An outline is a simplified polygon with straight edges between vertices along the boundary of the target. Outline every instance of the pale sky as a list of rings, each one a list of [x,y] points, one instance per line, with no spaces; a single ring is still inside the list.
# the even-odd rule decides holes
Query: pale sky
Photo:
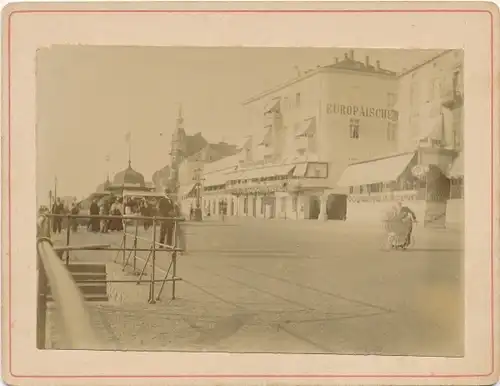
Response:
[[[251,132],[241,102],[251,96],[294,77],[296,73],[295,66],[305,70],[334,62],[335,57],[342,58],[347,49],[327,48],[182,48],[160,47],[107,47],[73,45],[69,46],[56,46],[39,51],[37,74],[37,146],[38,152],[37,189],[41,202],[48,200],[48,191],[53,188],[56,174],[58,179],[58,195],[84,196],[94,191],[97,185],[104,181],[108,170],[111,176],[127,167],[128,147],[125,141],[125,133],[130,130],[132,137],[132,166],[150,181],[153,172],[169,163],[169,144],[180,102],[183,106],[186,133],[191,134],[201,131],[208,141],[236,140]],[[369,54],[372,63],[380,59],[382,67],[396,71],[411,67],[435,55],[436,51],[384,50],[360,50],[355,50],[355,59],[362,60]],[[110,163],[104,161],[109,153]]]

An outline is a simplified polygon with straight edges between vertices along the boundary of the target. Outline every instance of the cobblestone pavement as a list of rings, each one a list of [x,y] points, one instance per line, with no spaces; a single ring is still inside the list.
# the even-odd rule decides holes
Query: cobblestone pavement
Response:
[[[187,235],[188,253],[179,258],[177,270],[183,281],[177,283],[177,299],[170,300],[171,284],[166,285],[161,301],[148,305],[149,284],[120,284],[121,297],[106,304],[89,304],[96,326],[107,339],[128,350],[191,350],[269,352],[309,352],[326,353],[440,356],[459,356],[463,354],[461,267],[463,260],[462,235],[458,227],[452,230],[431,230],[418,226],[415,231],[416,243],[409,251],[381,251],[385,239],[383,228],[340,222],[275,221],[227,219],[223,222],[213,220],[183,225]],[[71,237],[75,244],[110,242],[119,246],[121,241],[120,234],[90,234],[83,231]],[[117,256],[116,252],[78,252],[72,258],[111,261]],[[169,252],[159,252],[156,257],[157,277],[162,277],[170,264]],[[111,277],[132,278],[119,265],[110,263],[108,269]],[[137,266],[141,268],[148,253],[138,252]],[[150,235],[142,230],[138,233],[143,237]],[[139,247],[147,247],[146,243],[139,240]],[[146,279],[150,278],[151,270],[147,269]]]

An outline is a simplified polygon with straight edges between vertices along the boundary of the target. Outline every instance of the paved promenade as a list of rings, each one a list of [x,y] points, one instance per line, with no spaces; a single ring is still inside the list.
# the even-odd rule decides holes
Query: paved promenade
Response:
[[[446,230],[429,230],[417,225],[415,232],[416,243],[409,251],[382,251],[385,238],[383,227],[363,226],[346,222],[291,221],[242,219],[229,218],[224,222],[213,220],[183,225],[187,233],[188,253],[179,258],[177,274],[185,280],[177,283],[177,300],[169,301],[171,285],[167,285],[161,301],[155,304],[147,304],[148,284],[123,284],[118,286],[120,297],[106,304],[90,305],[101,335],[123,349],[276,352],[445,356],[462,356],[462,319],[461,269],[463,258],[462,235],[458,228]],[[120,234],[92,234],[82,231],[71,237],[74,244],[101,243],[121,244]],[[117,252],[74,252],[73,259],[112,262]],[[163,276],[170,263],[169,253],[162,252],[157,255],[158,276]],[[110,278],[128,277],[118,264],[109,263],[108,270]],[[140,235],[146,237],[149,233],[141,231]],[[139,252],[139,256],[146,257],[147,253]],[[138,267],[144,264],[138,259]]]

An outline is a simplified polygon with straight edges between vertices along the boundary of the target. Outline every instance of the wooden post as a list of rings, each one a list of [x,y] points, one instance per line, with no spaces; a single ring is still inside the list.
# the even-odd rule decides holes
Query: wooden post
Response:
[[[155,281],[155,271],[156,249],[156,217],[153,217],[153,228],[152,233],[153,231],[152,244],[152,272],[151,277],[150,294],[149,303],[151,304],[155,304],[156,302],[154,294],[155,290],[154,286],[155,284],[154,279]]]
[[[134,246],[134,249],[138,248],[137,247],[138,228],[138,221],[136,221],[135,226]],[[136,251],[134,251],[133,264],[133,272],[135,275],[136,271],[136,259],[137,261]]]
[[[69,246],[70,242],[71,224],[71,217],[69,214],[67,217],[67,227],[66,242],[66,246]],[[66,255],[66,265],[70,264],[69,263],[70,256],[70,252],[71,251],[67,250]]]
[[[122,254],[122,265],[124,265],[126,260],[126,239],[126,226],[127,224],[125,220],[122,220],[123,228],[123,234],[122,243],[123,247]]]
[[[176,268],[177,256],[177,252],[175,249],[172,254],[172,300],[175,300],[176,294]]]
[[[37,255],[38,277],[38,281],[37,285],[38,289],[37,306],[37,326],[36,324],[37,332],[36,330],[37,349],[46,349],[46,328],[47,306],[47,278],[44,269],[43,265],[39,257]]]

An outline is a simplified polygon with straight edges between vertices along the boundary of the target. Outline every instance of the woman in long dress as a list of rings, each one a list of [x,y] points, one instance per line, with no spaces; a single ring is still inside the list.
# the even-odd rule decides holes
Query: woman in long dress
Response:
[[[114,230],[119,231],[123,230],[123,228],[122,219],[112,219],[111,222],[110,226],[110,230]],[[117,200],[112,204],[111,209],[111,215],[116,216],[121,216],[122,214],[120,208],[120,204],[118,200]]]
[[[90,227],[90,231],[95,232],[99,232],[100,228],[100,220],[97,218],[91,218],[89,223]],[[92,215],[99,215],[100,211],[99,206],[96,200],[94,200],[91,205],[89,209],[89,214]]]

